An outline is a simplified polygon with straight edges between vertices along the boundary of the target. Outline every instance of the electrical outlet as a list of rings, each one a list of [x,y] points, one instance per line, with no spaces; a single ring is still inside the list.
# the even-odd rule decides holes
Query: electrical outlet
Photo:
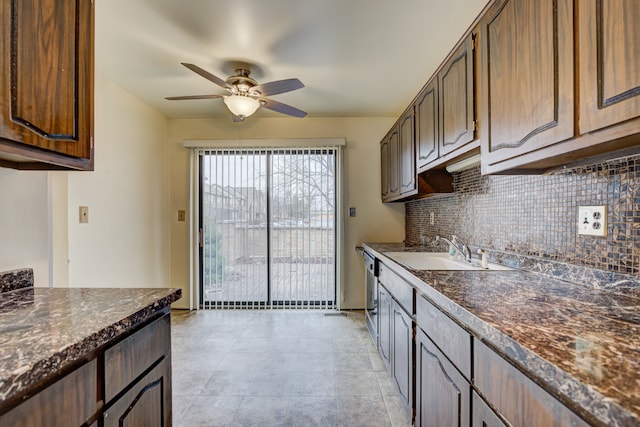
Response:
[[[607,236],[607,205],[602,205],[600,206],[579,206],[578,211],[578,235],[601,236]]]
[[[434,219],[435,215],[434,217],[434,212],[430,212],[429,215],[429,221],[430,225],[434,225]]]

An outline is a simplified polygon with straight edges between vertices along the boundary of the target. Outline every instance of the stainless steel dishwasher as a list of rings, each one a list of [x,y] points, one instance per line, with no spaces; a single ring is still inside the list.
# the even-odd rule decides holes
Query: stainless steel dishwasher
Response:
[[[378,326],[378,278],[378,269],[377,260],[371,255],[365,251],[364,254],[365,274],[366,318],[366,325],[377,348],[378,332],[377,334]]]

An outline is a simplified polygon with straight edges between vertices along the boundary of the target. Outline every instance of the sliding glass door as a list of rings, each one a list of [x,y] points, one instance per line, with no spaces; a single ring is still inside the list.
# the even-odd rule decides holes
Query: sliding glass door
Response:
[[[200,226],[201,240],[200,263],[201,267],[200,303],[203,308],[244,307],[316,307],[321,308],[336,307],[336,149],[330,148],[306,149],[210,150],[200,152]]]

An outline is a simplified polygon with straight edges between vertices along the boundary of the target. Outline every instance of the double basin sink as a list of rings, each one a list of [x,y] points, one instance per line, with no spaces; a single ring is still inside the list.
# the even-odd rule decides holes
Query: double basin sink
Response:
[[[482,267],[479,261],[474,258],[471,263],[463,260],[450,259],[448,253],[426,252],[386,252],[383,254],[396,262],[404,266],[414,270],[440,270],[457,271],[476,270],[501,271],[513,270],[512,268],[489,262],[486,268]]]

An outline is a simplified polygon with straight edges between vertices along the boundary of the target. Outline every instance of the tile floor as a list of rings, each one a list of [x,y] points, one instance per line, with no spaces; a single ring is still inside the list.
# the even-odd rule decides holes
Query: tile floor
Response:
[[[178,427],[207,426],[410,426],[399,397],[366,330],[363,311],[348,311],[346,316],[325,316],[323,311],[247,310],[211,310],[194,312],[172,311],[173,417],[173,425]]]

